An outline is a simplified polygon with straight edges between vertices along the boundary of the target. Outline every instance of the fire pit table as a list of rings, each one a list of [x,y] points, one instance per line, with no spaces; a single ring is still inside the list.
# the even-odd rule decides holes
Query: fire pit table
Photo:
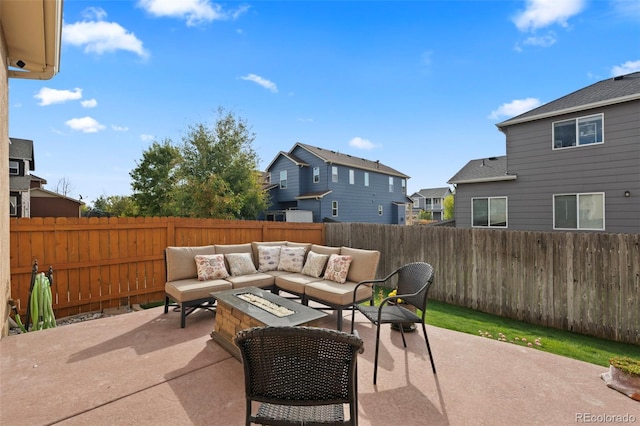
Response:
[[[211,334],[212,339],[239,360],[241,359],[240,353],[233,340],[236,334],[243,329],[259,326],[317,326],[326,313],[309,307],[272,293],[266,290],[255,287],[247,287],[211,293],[217,302],[215,327]]]

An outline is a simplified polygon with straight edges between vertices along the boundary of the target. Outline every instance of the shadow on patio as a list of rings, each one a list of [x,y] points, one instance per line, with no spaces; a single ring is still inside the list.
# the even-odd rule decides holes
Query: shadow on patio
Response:
[[[0,342],[1,424],[24,425],[103,425],[126,424],[185,425],[244,425],[244,394],[243,371],[239,362],[209,338],[216,317],[211,312],[201,311],[189,316],[186,329],[179,329],[179,313],[163,314],[163,307],[4,338]],[[359,419],[361,425],[420,424],[453,425],[482,424],[576,424],[577,414],[606,415],[633,415],[640,422],[638,403],[606,386],[599,376],[606,368],[522,347],[433,327],[428,329],[438,375],[433,376],[421,333],[407,333],[408,348],[404,351],[399,333],[383,328],[377,386],[372,384],[375,331],[368,321],[356,316],[356,328],[365,342],[365,351],[359,358]],[[335,315],[329,315],[322,326],[335,327]],[[345,331],[351,326],[349,313],[345,317]]]

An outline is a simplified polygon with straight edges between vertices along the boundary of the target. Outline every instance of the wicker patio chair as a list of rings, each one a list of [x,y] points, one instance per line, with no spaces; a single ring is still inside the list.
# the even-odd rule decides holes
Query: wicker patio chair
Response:
[[[246,426],[253,423],[269,425],[358,425],[356,362],[358,353],[363,353],[363,341],[356,335],[329,329],[308,327],[253,327],[239,332],[234,339],[241,352],[244,369],[246,398]],[[344,418],[344,403],[349,405],[349,419]],[[252,402],[260,403],[255,411]]]
[[[352,315],[351,328],[352,334],[354,329],[355,311],[359,311],[376,326],[376,346],[375,350],[373,383],[376,384],[381,324],[396,324],[401,334],[404,347],[407,348],[404,332],[407,323],[421,323],[433,372],[435,374],[436,370],[425,326],[425,317],[429,290],[433,282],[434,272],[433,268],[430,264],[422,262],[416,262],[403,265],[383,279],[362,282],[358,285],[373,285],[390,289],[397,289],[396,295],[383,299],[379,306],[364,305],[358,304],[354,299]],[[405,306],[412,306],[421,311],[420,316]],[[358,293],[356,288],[354,294]],[[401,299],[402,303],[397,303]]]

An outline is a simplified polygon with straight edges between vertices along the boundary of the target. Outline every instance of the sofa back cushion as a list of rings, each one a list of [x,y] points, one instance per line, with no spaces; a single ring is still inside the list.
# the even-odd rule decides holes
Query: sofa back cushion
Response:
[[[215,245],[208,246],[186,247],[174,247],[170,246],[165,249],[166,268],[166,279],[168,282],[192,278],[197,278],[198,274],[195,259],[195,255],[205,255],[216,254]]]
[[[342,253],[340,247],[333,247],[313,244],[311,247],[310,251],[321,254],[325,254],[329,255],[334,254],[338,254]]]
[[[270,241],[266,242],[252,242],[251,245],[252,250],[253,258],[255,262],[256,269],[260,267],[259,260],[259,255],[258,248],[262,246],[285,246],[289,243],[286,241]],[[277,268],[277,262],[276,265]]]
[[[348,271],[347,280],[355,283],[362,281],[375,279],[380,257],[380,252],[376,250],[372,250],[358,249],[346,247],[341,247],[340,255],[350,255],[353,259]]]

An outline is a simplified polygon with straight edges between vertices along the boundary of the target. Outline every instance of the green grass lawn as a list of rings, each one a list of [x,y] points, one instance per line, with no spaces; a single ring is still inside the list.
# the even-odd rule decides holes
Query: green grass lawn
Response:
[[[439,327],[502,341],[506,344],[517,344],[603,366],[609,366],[609,358],[616,356],[626,356],[636,359],[640,359],[640,346],[621,343],[565,331],[530,324],[440,302],[430,300],[427,309],[427,324]]]

